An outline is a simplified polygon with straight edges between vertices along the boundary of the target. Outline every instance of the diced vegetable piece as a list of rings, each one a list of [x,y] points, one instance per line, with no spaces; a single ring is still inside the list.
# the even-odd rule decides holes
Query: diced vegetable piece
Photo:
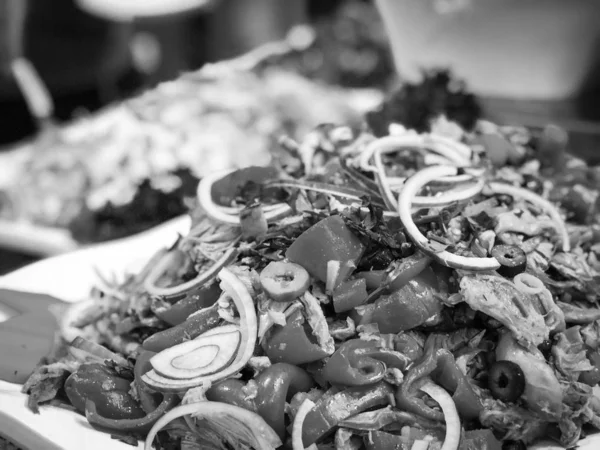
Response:
[[[364,303],[368,296],[366,288],[367,282],[362,278],[358,278],[356,279],[347,281],[342,283],[333,293],[333,301],[335,312],[338,313],[348,311]]]
[[[256,411],[256,406],[254,400],[248,396],[248,393],[245,388],[247,384],[238,379],[227,379],[213,384],[210,389],[206,391],[206,398],[210,401],[224,403],[234,405],[250,411]]]
[[[266,346],[265,350],[269,358],[274,362],[285,362],[297,365],[317,361],[329,355],[327,351],[319,346],[316,342],[316,338],[313,334],[301,311],[297,311],[289,317],[285,326],[275,326],[266,341]]]
[[[423,271],[420,275],[398,290],[388,295],[380,297],[374,304],[368,305],[365,309],[361,323],[377,323],[380,333],[397,333],[415,328],[423,324],[428,320],[441,312],[443,308],[441,301],[437,298],[437,282],[432,279],[433,274],[430,268]]]
[[[384,270],[374,270],[370,271],[366,271],[358,272],[354,275],[356,278],[360,278],[366,280],[366,286],[368,290],[373,290],[378,288],[382,286],[383,282],[387,279],[387,272]]]
[[[383,281],[388,284],[388,291],[393,292],[401,288],[420,274],[431,265],[432,258],[419,252],[401,260],[394,270],[387,274],[387,278]]]
[[[495,167],[503,167],[508,163],[510,159],[514,159],[516,151],[511,143],[501,135],[494,133],[487,133],[476,137],[473,143],[481,145],[484,147],[487,155],[490,160]]]
[[[268,264],[263,270],[260,275],[260,279],[261,285],[266,294],[273,300],[279,302],[289,302],[294,300],[307,291],[310,285],[310,277],[307,271],[300,265],[293,263],[277,261]]]
[[[285,256],[291,261],[301,265],[313,276],[323,282],[327,282],[327,267],[329,261],[340,261],[340,269],[335,287],[348,278],[357,265],[364,252],[365,248],[361,241],[346,225],[340,215],[336,215],[325,218],[300,235],[288,249]]]
[[[221,291],[217,283],[211,283],[209,286],[201,287],[194,291],[189,293],[182,299],[167,308],[160,308],[155,311],[155,315],[170,325],[175,326],[185,322],[190,315],[204,308],[212,306],[219,297]]]
[[[154,334],[147,338],[142,344],[144,349],[158,353],[166,349],[182,343],[187,340],[196,338],[203,333],[217,326],[220,320],[216,304],[214,306],[201,310],[189,317],[183,323],[163,331]]]

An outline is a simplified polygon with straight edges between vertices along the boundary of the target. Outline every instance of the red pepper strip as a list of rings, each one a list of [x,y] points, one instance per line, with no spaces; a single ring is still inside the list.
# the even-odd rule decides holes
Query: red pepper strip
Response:
[[[341,421],[354,415],[372,408],[389,404],[393,391],[392,386],[382,381],[374,385],[349,388],[327,397],[318,402],[316,406],[306,417],[303,426],[303,445],[309,446],[329,435],[338,426]]]
[[[410,368],[406,375],[402,384],[396,392],[396,404],[399,409],[414,413],[432,420],[443,421],[445,416],[440,412],[428,407],[420,398],[415,395],[418,388],[416,385],[419,381],[427,377],[436,369],[437,361],[435,351],[429,340],[426,345],[426,351],[421,361]]]
[[[85,412],[85,400],[91,400],[96,404],[98,409],[103,416],[113,419],[137,419],[144,416],[145,412],[129,392],[131,388],[131,380],[123,377],[114,369],[101,363],[87,363],[81,365],[77,370],[69,376],[64,385],[65,392],[71,403],[79,412]]]
[[[142,381],[142,377],[147,371],[153,370],[149,360],[157,353],[154,352],[143,350],[136,360],[134,368],[134,382],[138,395],[142,409],[147,413],[155,410],[160,403],[160,395],[149,392],[146,385]]]
[[[274,326],[269,336],[266,341],[265,351],[268,357],[274,362],[286,362],[295,365],[307,363],[320,360],[329,355],[327,352],[314,342],[314,337],[311,341],[312,332],[301,311],[297,311],[288,318],[285,327]]]
[[[157,308],[153,313],[160,319],[172,326],[178,325],[184,322],[192,313],[211,306],[217,301],[221,293],[221,290],[218,283],[211,283],[209,286],[203,287],[191,292],[187,293],[184,298],[167,308]]]
[[[366,288],[367,283],[366,283],[365,279],[359,278],[347,281],[338,286],[333,293],[333,303],[335,312],[338,313],[349,311],[365,302],[368,296]]]
[[[380,333],[396,333],[418,327],[442,311],[443,305],[437,296],[437,283],[430,278],[433,274],[431,269],[427,269],[410,282],[391,294],[381,297],[373,304],[366,306],[360,324],[373,323],[378,324]]]
[[[144,433],[149,431],[157,420],[163,416],[166,412],[174,407],[178,401],[178,396],[171,394],[165,394],[161,403],[156,409],[145,416],[137,419],[109,419],[98,414],[95,403],[90,399],[86,400],[85,407],[85,412],[86,418],[90,424],[103,430],[116,430],[137,433]]]
[[[210,401],[225,403],[240,407],[250,411],[256,412],[256,405],[253,399],[248,398],[248,394],[244,391],[245,383],[237,379],[228,379],[217,383],[210,388],[206,393],[206,397]]]
[[[325,379],[330,383],[334,385],[357,386],[370,385],[382,380],[386,371],[386,365],[370,355],[376,344],[371,341],[367,341],[359,339],[353,339],[343,343],[327,362],[324,367],[322,373]]]
[[[338,261],[340,269],[335,287],[341,282],[345,281],[356,267],[363,254],[365,247],[357,236],[347,226],[341,216],[333,215],[322,220],[302,233],[286,251],[286,256],[289,260],[302,266],[314,277],[323,282],[327,282],[328,261]]]
[[[297,392],[307,392],[314,387],[314,382],[310,375],[304,370],[291,364],[283,363],[276,363],[259,374],[255,380],[258,386],[258,392],[256,398],[256,411],[275,431],[283,441],[286,437],[285,414],[285,405]]]
[[[220,320],[216,306],[214,306],[200,311],[194,314],[184,322],[176,326],[154,334],[146,339],[143,343],[143,348],[157,353],[161,351],[179,344],[187,340],[195,338],[207,331],[217,326]]]
[[[435,420],[443,420],[443,414],[426,406],[421,399],[415,396],[413,386],[421,379],[431,376],[439,384],[453,394],[453,399],[461,416],[471,419],[476,419],[483,408],[481,402],[470,385],[467,378],[456,365],[453,355],[446,349],[435,349],[434,340],[429,340],[426,345],[426,351],[422,361],[411,368],[407,374],[401,387],[396,392],[397,405],[402,409],[419,414],[427,418]]]

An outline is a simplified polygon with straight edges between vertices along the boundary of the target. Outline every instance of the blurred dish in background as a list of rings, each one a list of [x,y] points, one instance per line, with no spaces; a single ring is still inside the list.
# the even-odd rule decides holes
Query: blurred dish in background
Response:
[[[488,99],[486,108],[494,119],[526,125],[554,120],[600,120],[600,83],[598,79],[600,30],[600,2],[585,0],[527,0],[376,0],[389,35],[396,67],[402,80],[417,82],[421,79],[423,69],[447,67],[464,80],[477,95]],[[523,123],[523,115],[514,115],[526,110],[528,122]]]
[[[326,1],[314,0],[309,3],[309,19],[312,24],[315,36],[313,44],[304,51],[286,55],[281,59],[280,64],[310,78],[318,79],[334,85],[357,88],[373,88],[386,89],[392,86],[397,80],[388,38],[381,18],[373,3],[359,0]]]
[[[39,148],[35,142],[2,156],[8,164],[14,160],[13,170],[8,172],[3,182],[4,197],[0,206],[0,217],[11,222],[24,221],[42,226],[71,230],[78,242],[93,242],[116,238],[137,232],[184,213],[187,209],[184,200],[185,192],[194,192],[197,179],[215,170],[270,163],[272,150],[280,134],[302,135],[317,124],[325,122],[360,124],[362,114],[351,92],[312,82],[296,74],[273,67],[262,67],[257,71],[237,70],[223,62],[183,76],[94,117],[79,120],[62,131],[60,142],[49,148]]]

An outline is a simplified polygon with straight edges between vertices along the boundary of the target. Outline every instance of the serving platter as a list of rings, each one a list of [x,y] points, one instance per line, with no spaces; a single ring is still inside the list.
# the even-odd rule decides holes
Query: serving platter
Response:
[[[108,276],[136,271],[155,252],[161,248],[173,244],[180,234],[185,234],[189,231],[191,220],[187,216],[172,220],[151,230],[132,237],[71,252],[34,263],[0,278],[0,287],[38,293],[47,293],[70,303],[85,299],[99,273]],[[104,449],[117,450],[131,449],[133,447],[112,439],[108,435],[99,433],[91,428],[84,417],[69,410],[50,406],[41,408],[40,414],[34,414],[26,406],[26,396],[20,392],[22,386],[0,381],[0,434],[26,449],[100,450]],[[7,319],[0,316],[0,321]]]
[[[119,277],[128,272],[135,272],[159,249],[172,245],[180,234],[187,234],[192,221],[187,216],[178,218],[136,236],[98,245],[45,259],[0,277],[0,288],[18,290],[50,295],[71,303],[85,299],[96,282],[98,275]],[[26,407],[27,397],[20,392],[20,385],[0,381],[0,434],[26,449],[69,450],[131,450],[131,446],[113,439],[107,434],[100,433],[91,428],[84,417],[70,410],[51,406],[40,407],[40,414],[35,414]],[[581,440],[578,450],[594,450],[600,448],[600,434]],[[531,450],[561,450],[560,446],[550,443],[542,443],[534,446]],[[7,318],[0,316],[0,322]]]

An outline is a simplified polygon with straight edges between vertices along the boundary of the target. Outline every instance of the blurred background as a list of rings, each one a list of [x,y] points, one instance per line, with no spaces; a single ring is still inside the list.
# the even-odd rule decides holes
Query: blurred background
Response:
[[[175,79],[181,72],[198,69],[207,63],[234,57],[266,43],[282,39],[292,26],[307,23],[317,27],[324,50],[315,65],[321,79],[329,83],[353,85],[344,68],[367,74],[355,83],[381,87],[382,79],[392,80],[394,60],[402,81],[417,81],[424,68],[449,67],[478,94],[494,119],[539,123],[551,116],[567,122],[580,131],[590,131],[589,123],[600,120],[600,20],[600,2],[593,0],[429,0],[188,0],[184,1],[82,0],[0,0],[0,66],[0,114],[3,126],[0,130],[0,144],[13,142],[34,133],[35,121],[10,68],[11,61],[23,55],[31,62],[53,97],[55,119],[66,120],[83,111],[90,111],[153,86],[162,81]],[[389,38],[394,51],[387,48]]]
[[[31,63],[52,95],[55,119],[65,121],[84,111],[93,111],[105,105],[154,86],[162,81],[175,79],[182,72],[198,69],[206,63],[238,56],[262,44],[281,39],[293,25],[318,22],[331,17],[345,2],[341,0],[216,0],[197,1],[198,5],[185,12],[178,12],[178,1],[165,1],[166,11],[161,13],[160,5],[153,11],[151,6],[162,2],[69,0],[0,0],[0,63],[2,69],[0,79],[0,144],[10,143],[31,135],[35,129],[35,120],[10,68],[11,61],[24,55]],[[150,4],[147,9],[139,4]],[[352,36],[346,38],[351,43]]]

